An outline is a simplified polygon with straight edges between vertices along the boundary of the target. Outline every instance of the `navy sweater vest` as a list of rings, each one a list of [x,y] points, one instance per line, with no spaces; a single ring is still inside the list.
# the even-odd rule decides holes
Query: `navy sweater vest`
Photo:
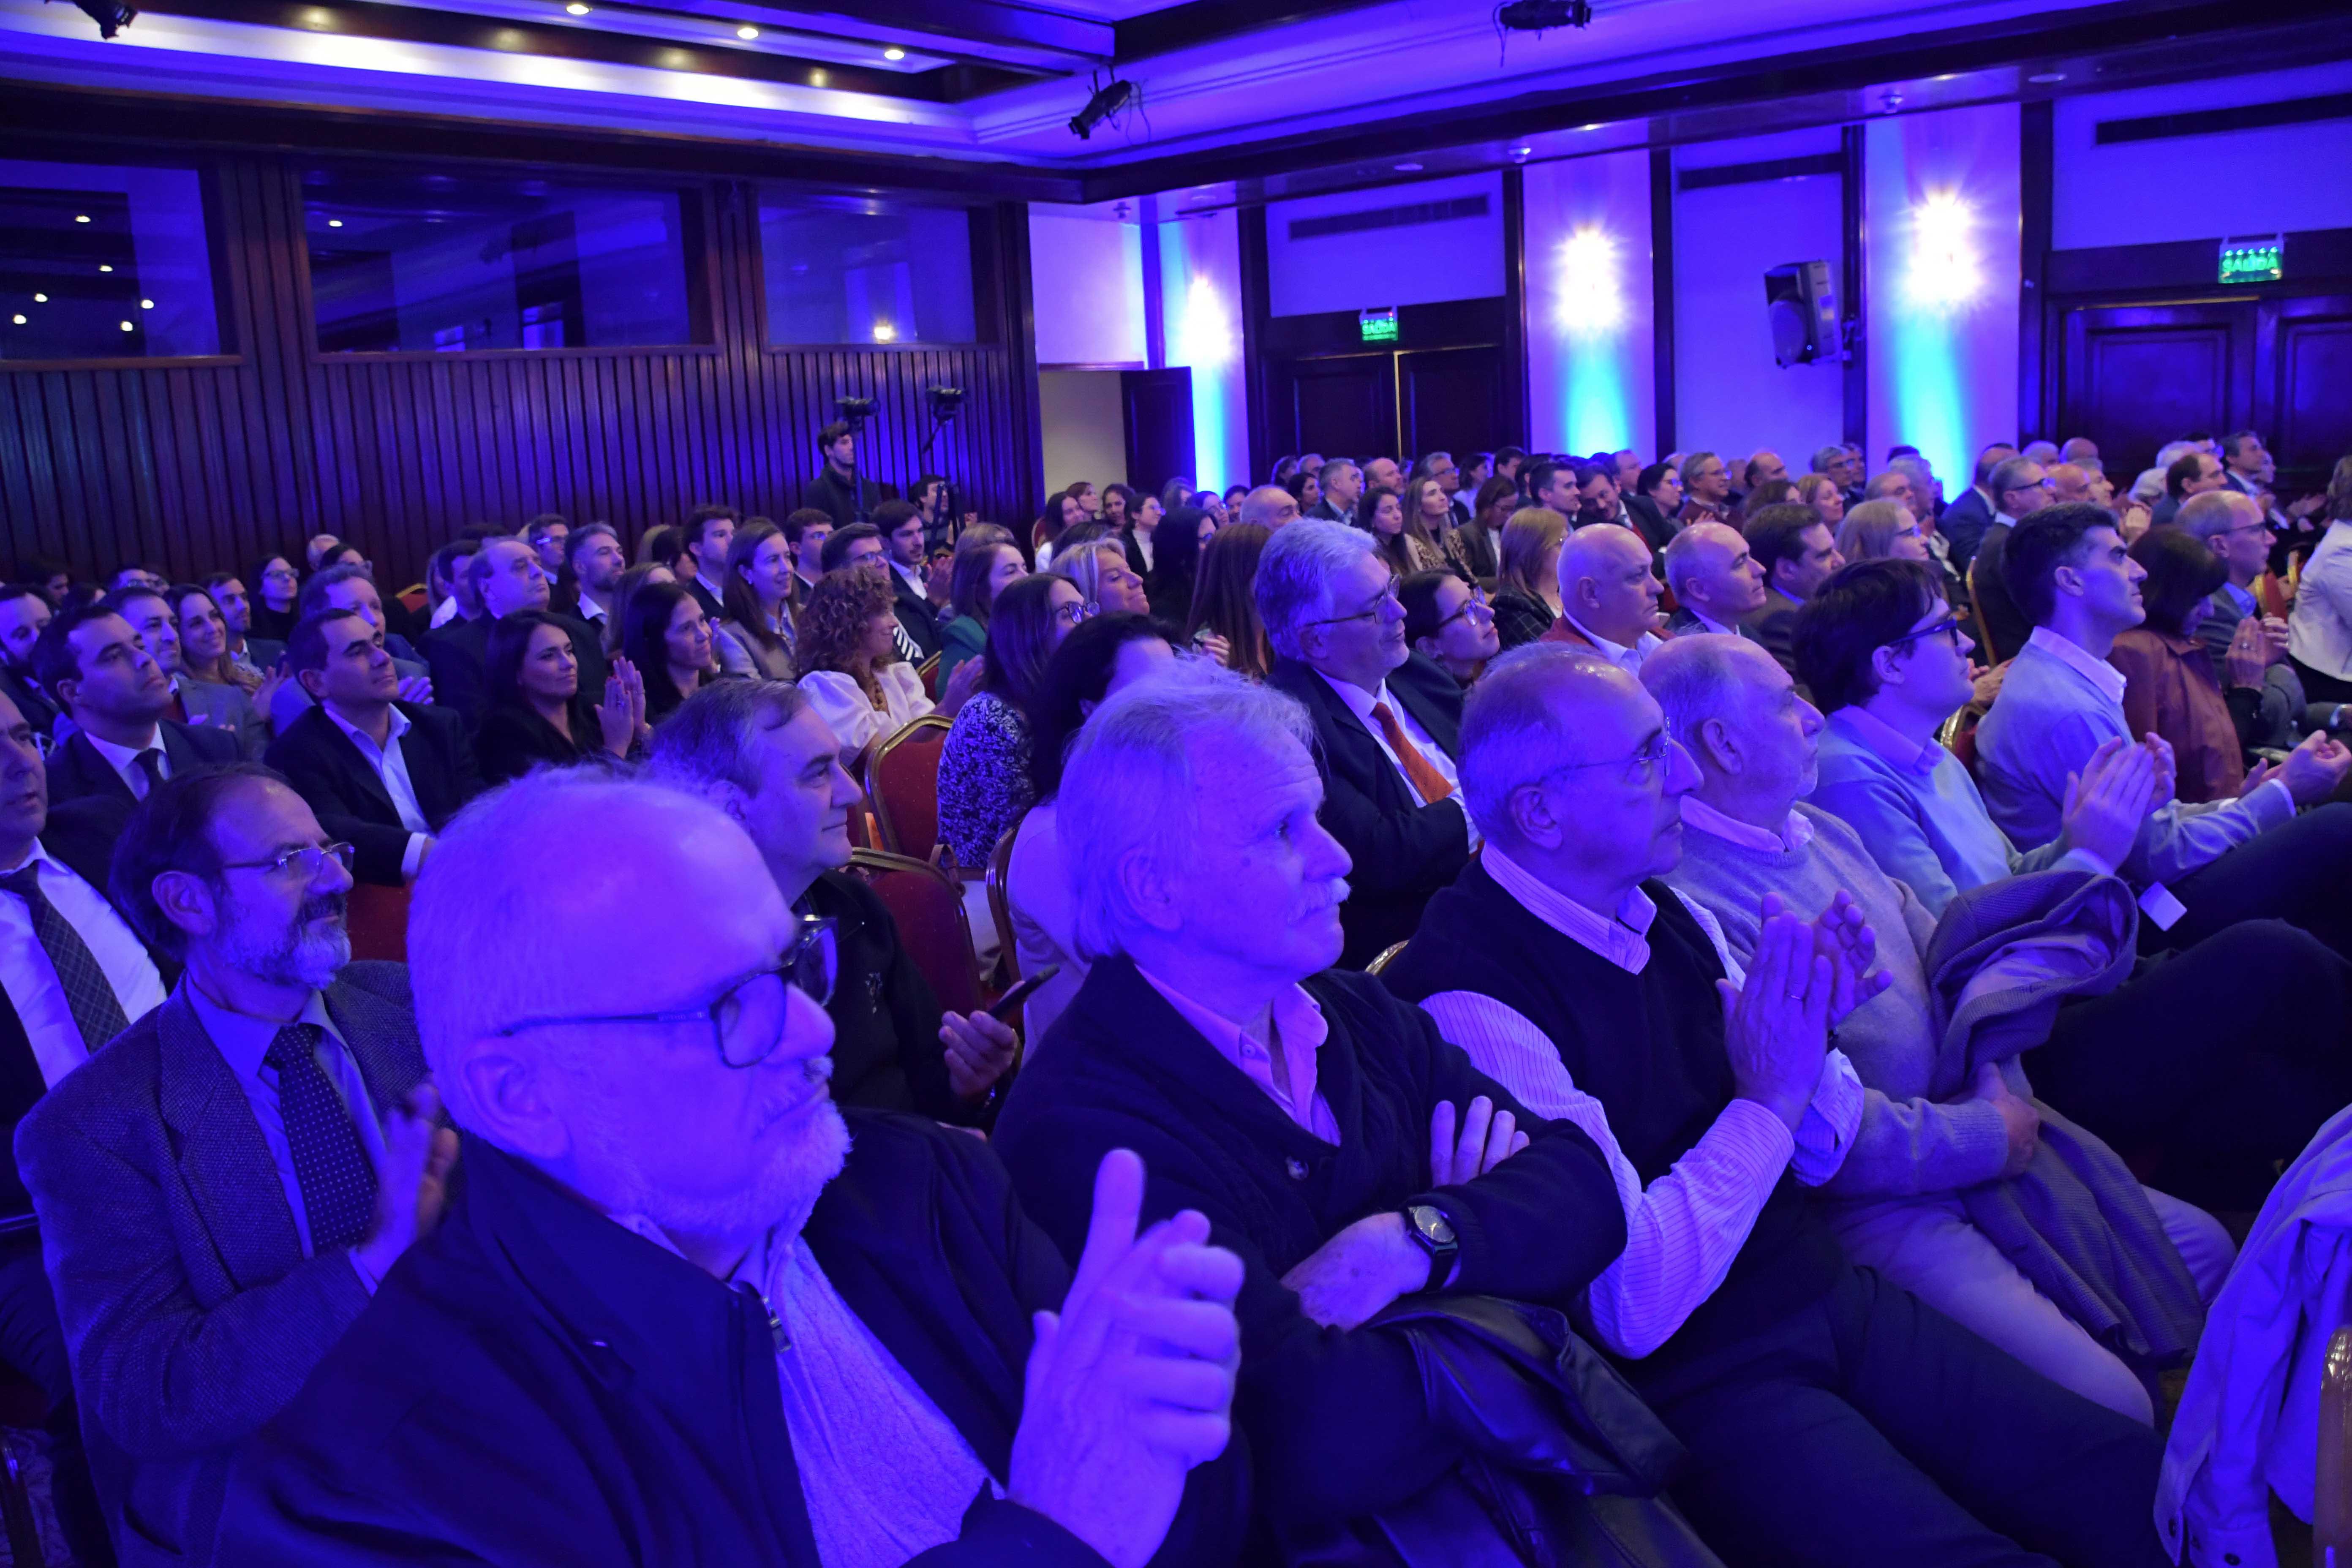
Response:
[[[1735,1096],[1716,983],[1726,973],[1707,934],[1677,897],[1655,880],[1643,885],[1659,912],[1647,935],[1651,959],[1640,976],[1627,973],[1553,929],[1521,906],[1475,861],[1453,885],[1432,900],[1412,942],[1384,971],[1382,979],[1407,1001],[1463,989],[1493,997],[1527,1017],[1552,1040],[1577,1087],[1601,1102],[1621,1148],[1647,1187],[1695,1144]],[[1820,1298],[1845,1265],[1839,1246],[1792,1173],[1783,1172],[1724,1281],[1661,1349],[1635,1367],[1650,1374],[1762,1329]]]

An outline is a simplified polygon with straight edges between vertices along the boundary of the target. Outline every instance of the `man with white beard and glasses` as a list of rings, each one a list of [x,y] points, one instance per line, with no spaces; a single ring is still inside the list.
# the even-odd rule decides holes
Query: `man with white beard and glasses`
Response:
[[[350,846],[330,843],[300,797],[263,767],[239,763],[161,780],[131,816],[115,848],[110,895],[150,944],[181,960],[185,971],[169,996],[49,1089],[17,1127],[16,1155],[37,1214],[98,1495],[123,1564],[208,1563],[231,1451],[293,1397],[412,1243],[436,1222],[456,1139],[432,1127],[439,1108],[425,1074],[403,965],[352,962],[344,921]]]
[[[1097,1201],[1076,1275],[1023,1213],[987,1145],[924,1118],[835,1107],[829,1094],[834,929],[792,912],[751,837],[707,800],[646,783],[551,772],[481,799],[452,825],[417,884],[410,940],[426,1054],[463,1137],[466,1176],[445,1221],[288,1412],[246,1450],[231,1485],[219,1561],[248,1568],[435,1562],[882,1568],[886,1565],[1229,1563],[1240,1547],[1243,1456],[1226,1451],[1241,1268],[1195,1213],[1137,1230],[1144,1170],[1130,1152],[1088,1169]],[[536,868],[574,844],[599,845],[595,863],[557,882]]]

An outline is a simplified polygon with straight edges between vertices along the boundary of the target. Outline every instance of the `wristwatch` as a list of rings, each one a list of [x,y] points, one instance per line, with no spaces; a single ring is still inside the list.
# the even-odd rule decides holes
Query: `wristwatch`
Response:
[[[1444,1212],[1433,1205],[1418,1204],[1404,1205],[1401,1211],[1409,1237],[1430,1256],[1431,1270],[1423,1290],[1435,1290],[1446,1284],[1459,1255],[1459,1240]]]

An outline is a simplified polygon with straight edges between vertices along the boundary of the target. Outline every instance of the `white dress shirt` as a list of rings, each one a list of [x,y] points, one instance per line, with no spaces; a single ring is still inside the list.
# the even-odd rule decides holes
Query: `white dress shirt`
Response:
[[[1626,1357],[1644,1357],[1664,1343],[1722,1282],[1785,1167],[1810,1186],[1829,1181],[1843,1163],[1859,1128],[1864,1092],[1849,1061],[1832,1048],[1795,1135],[1777,1115],[1752,1100],[1732,1100],[1700,1140],[1645,1190],[1614,1138],[1601,1102],[1576,1088],[1556,1047],[1531,1020],[1489,995],[1461,990],[1433,994],[1422,1004],[1447,1038],[1536,1114],[1571,1121],[1594,1140],[1609,1163],[1626,1217],[1627,1247],[1587,1290],[1595,1329],[1609,1347]],[[1657,908],[1638,887],[1608,920],[1551,889],[1489,846],[1481,862],[1498,885],[1551,928],[1630,973],[1641,973],[1650,957],[1646,936]],[[1708,936],[1732,984],[1745,984],[1745,975],[1712,915],[1685,899],[1683,904]]]
[[[460,612],[457,598],[453,595],[445,598],[435,608],[429,619],[428,629],[439,629],[457,618]]]
[[[1601,656],[1629,675],[1638,678],[1643,664],[1656,648],[1663,646],[1663,640],[1653,631],[1644,631],[1631,647],[1601,637],[1573,616],[1563,613],[1572,627],[1587,640]]]
[[[140,747],[125,747],[100,738],[87,730],[80,732],[122,779],[135,799],[143,800],[150,787],[150,778],[136,759],[143,752],[153,752],[157,757],[161,777],[167,779],[173,775],[169,756],[163,743],[160,723],[148,742]]]
[[[192,982],[184,982],[183,989],[202,1026],[243,1089],[281,1181],[305,1258],[315,1256],[306,1209],[279,1102],[277,1072],[264,1059],[282,1023],[236,1012],[215,1003]],[[381,1161],[384,1151],[383,1134],[358,1067],[324,1006],[321,994],[312,991],[298,1018],[322,1030],[313,1054],[353,1120],[362,1148],[372,1162]],[[352,1253],[352,1267],[371,1294],[380,1281]]]
[[[380,778],[401,821],[411,836],[404,853],[401,873],[404,880],[414,880],[430,836],[430,826],[419,804],[404,759],[401,742],[411,723],[396,706],[388,710],[390,722],[384,745],[379,748],[371,737],[347,721],[332,705],[321,705],[328,717],[351,741]]]
[[[2339,679],[2352,679],[2352,520],[2333,521],[2302,569],[2290,620],[2289,652],[2294,658],[2324,674]]]
[[[1351,682],[1336,679],[1318,671],[1365,729],[1417,797],[1419,791],[1372,712],[1375,706],[1385,703],[1396,718],[1405,736],[1449,786],[1451,797],[1462,805],[1470,847],[1476,849],[1481,837],[1462,799],[1457,764],[1413,718],[1407,708],[1387,692],[1384,680],[1372,693]]]
[[[0,891],[0,984],[23,1026],[47,1086],[52,1087],[88,1058],[89,1053],[51,959],[36,938],[27,901]],[[128,1022],[134,1022],[164,1000],[165,992],[152,960],[132,931],[97,889],[35,843],[29,859],[37,868],[36,885],[82,941],[104,974]]]

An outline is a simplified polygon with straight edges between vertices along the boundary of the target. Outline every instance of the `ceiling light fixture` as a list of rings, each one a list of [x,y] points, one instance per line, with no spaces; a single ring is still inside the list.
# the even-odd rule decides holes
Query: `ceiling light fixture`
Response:
[[[758,27],[746,24],[736,28],[736,36],[740,39],[747,41],[756,40],[760,36]]]
[[[333,228],[339,228],[343,226],[343,220],[330,218],[327,223],[327,226]]]
[[[903,60],[906,57],[906,50],[897,47],[891,47],[885,50],[883,57],[887,61],[895,62]]]
[[[1122,110],[1134,99],[1137,90],[1132,83],[1114,78],[1110,82],[1096,89],[1086,105],[1068,121],[1069,129],[1082,140],[1089,140],[1092,131]]]
[[[135,330],[132,322],[127,320],[120,322],[120,327],[122,331],[129,332]]]
[[[142,299],[140,302],[142,310],[151,310],[154,308],[154,301],[151,299]]]
[[[1393,165],[1395,171],[1402,173],[1415,173],[1422,172],[1424,166],[1421,162],[1400,162]]]
[[[2067,79],[2067,73],[2061,71],[2049,71],[2032,75],[2027,79],[2031,83],[2046,85],[2059,83]]]
[[[79,224],[89,224],[93,220],[87,215],[76,215],[74,221]]]
[[[27,318],[22,314],[16,314],[13,316],[13,324],[19,325],[27,324]]]
[[[113,269],[110,264],[100,264],[98,270],[101,273],[111,273]]]
[[[582,0],[572,0],[565,7],[568,14],[577,17],[590,14],[592,7]]]
[[[33,299],[36,303],[42,303],[47,302],[48,298],[46,293],[37,292],[34,294]]]

